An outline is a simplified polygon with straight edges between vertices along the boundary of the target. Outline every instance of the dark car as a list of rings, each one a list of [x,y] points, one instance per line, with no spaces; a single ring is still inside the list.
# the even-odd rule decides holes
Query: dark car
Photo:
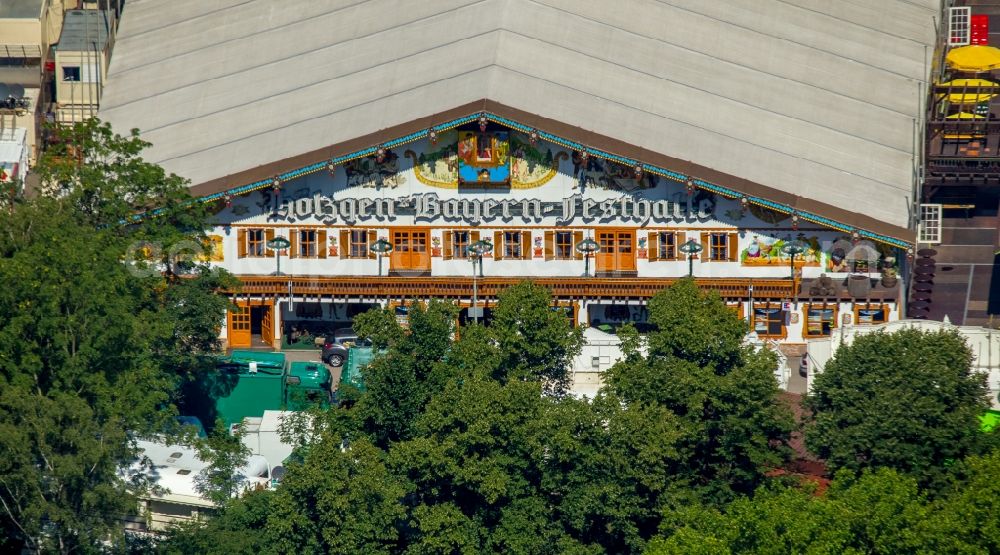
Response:
[[[336,329],[332,339],[328,339],[323,347],[321,357],[323,361],[332,366],[339,367],[343,365],[347,358],[348,352],[351,347],[356,345],[361,346],[366,346],[370,343],[366,340],[360,340],[355,332],[351,328]]]

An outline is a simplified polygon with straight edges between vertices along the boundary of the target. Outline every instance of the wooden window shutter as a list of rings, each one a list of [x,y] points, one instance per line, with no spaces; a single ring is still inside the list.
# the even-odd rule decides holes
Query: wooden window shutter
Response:
[[[267,243],[271,241],[275,238],[275,231],[273,228],[269,228],[264,231],[265,245],[265,254],[269,256],[274,256],[274,251],[266,246]]]
[[[701,244],[703,248],[700,258],[702,262],[708,262],[712,260],[711,253],[711,233],[705,232],[701,232]]]
[[[729,261],[738,261],[738,244],[739,246],[738,237],[738,233],[729,233],[727,238],[728,258]]]
[[[238,243],[238,256],[242,258],[246,257],[248,252],[247,235],[247,229],[239,229],[237,237]]]
[[[367,240],[366,251],[369,259],[376,259],[378,254],[371,250],[371,245],[377,241],[377,232],[374,230],[369,230],[367,233]]]
[[[504,233],[501,231],[494,231],[494,247],[493,252],[494,256],[494,260],[503,260],[503,239]]]
[[[470,234],[470,247],[472,243],[474,243],[480,241],[480,232],[478,231],[472,231]]]
[[[327,256],[327,230],[322,229],[316,231],[316,249],[317,257],[324,260]]]
[[[579,260],[583,260],[583,255],[580,251],[576,249],[576,245],[578,245],[584,238],[584,233],[581,231],[574,231],[573,234],[573,243],[572,247],[574,255],[574,259]]]
[[[674,254],[675,260],[686,260],[687,256],[682,252],[680,250],[680,246],[687,242],[687,237],[686,232],[675,232],[674,236],[675,238],[675,247]]]
[[[648,235],[648,259],[650,262],[658,260],[658,255],[659,232],[650,232]]]
[[[442,231],[442,237],[443,247],[442,258],[447,260],[453,258],[453,231],[444,230],[446,231]]]
[[[533,252],[532,235],[532,231],[521,231],[521,258],[525,260],[531,260]]]
[[[350,257],[350,230],[341,230],[339,233],[338,244],[339,242],[338,252],[338,256],[342,259]]]
[[[299,230],[291,230],[289,234],[290,246],[289,258],[294,258],[298,257],[298,248]]]
[[[555,239],[555,231],[544,231],[544,260],[552,260],[554,257],[554,253],[555,247],[554,243]]]

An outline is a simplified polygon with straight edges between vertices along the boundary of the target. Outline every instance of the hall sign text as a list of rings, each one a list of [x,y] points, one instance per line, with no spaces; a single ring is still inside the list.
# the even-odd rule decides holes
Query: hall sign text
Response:
[[[537,199],[441,199],[436,193],[426,193],[394,198],[343,198],[335,199],[317,192],[294,200],[272,199],[269,221],[295,222],[312,218],[326,224],[341,223],[351,224],[367,220],[390,221],[399,217],[413,216],[417,222],[443,221],[468,223],[472,225],[499,220],[505,222],[516,220],[530,222],[555,217],[563,224],[579,218],[584,222],[628,221],[644,225],[649,222],[704,221],[713,218],[715,202],[696,202],[690,198],[685,202],[639,199],[628,197],[601,200],[586,198],[578,194],[556,201],[544,201]]]

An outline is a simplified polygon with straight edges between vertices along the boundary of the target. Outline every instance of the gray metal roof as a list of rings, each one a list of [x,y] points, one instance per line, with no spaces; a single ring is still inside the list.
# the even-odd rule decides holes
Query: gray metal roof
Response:
[[[61,51],[103,51],[108,41],[108,35],[109,21],[107,12],[103,10],[69,10],[65,14],[62,30],[58,44],[54,45],[55,49]]]
[[[41,14],[43,0],[0,0],[0,19],[39,19]]]
[[[265,0],[130,0],[120,25],[100,116],[121,132],[137,126],[153,144],[146,157],[198,184],[354,138],[484,98],[830,205],[860,210],[890,224],[907,226],[913,173],[914,119],[918,119],[940,0],[445,0],[288,0],[279,4]]]

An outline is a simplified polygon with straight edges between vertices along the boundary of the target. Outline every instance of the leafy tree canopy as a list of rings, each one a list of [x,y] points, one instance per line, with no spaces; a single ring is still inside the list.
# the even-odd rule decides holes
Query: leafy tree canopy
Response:
[[[648,550],[649,554],[728,553],[864,553],[869,554],[922,553],[996,553],[1000,547],[1000,527],[996,515],[1000,506],[1000,452],[968,459],[961,478],[948,485],[936,500],[930,500],[914,478],[892,469],[865,470],[857,477],[847,469],[838,474],[829,490],[821,494],[809,487],[776,484],[760,490],[752,497],[739,498],[720,510],[694,506],[668,515],[662,528],[663,536],[651,542]]]
[[[120,538],[120,516],[135,507],[118,469],[136,456],[130,435],[162,431],[170,419],[176,382],[200,371],[200,357],[217,346],[218,328],[229,302],[215,293],[218,287],[233,284],[227,275],[198,266],[192,257],[200,251],[204,212],[196,207],[185,209],[186,183],[139,157],[145,144],[135,136],[115,136],[107,126],[93,121],[59,132],[60,146],[43,155],[37,171],[52,187],[32,199],[20,199],[0,221],[0,349],[0,497],[0,529],[13,543],[44,551],[86,551],[108,538]],[[157,270],[172,264],[171,249],[189,249],[190,277],[183,279]],[[159,217],[123,226],[124,219],[157,203],[165,206]],[[137,245],[151,245],[145,265],[130,264],[140,250]]]
[[[915,329],[906,329],[893,333],[881,332],[857,337],[852,344],[840,347],[835,356],[815,378],[812,392],[806,403],[814,414],[806,432],[807,446],[833,468],[859,471],[865,468],[893,468],[913,475],[924,484],[944,480],[948,466],[970,454],[982,452],[996,440],[996,434],[980,433],[978,417],[989,407],[985,375],[971,371],[972,354],[961,336],[955,331],[927,332]]]
[[[657,326],[647,337],[647,353],[644,357],[633,347],[628,349],[626,358],[611,369],[607,376],[608,387],[627,403],[648,403],[665,408],[680,419],[684,429],[683,464],[678,470],[692,486],[692,491],[704,500],[725,501],[737,493],[748,493],[760,483],[766,470],[779,466],[787,459],[788,451],[782,447],[791,432],[791,417],[784,405],[778,401],[779,388],[773,375],[777,360],[770,350],[755,350],[743,343],[748,326],[712,292],[700,290],[692,280],[682,280],[673,286],[657,294],[649,303],[649,320]]]

